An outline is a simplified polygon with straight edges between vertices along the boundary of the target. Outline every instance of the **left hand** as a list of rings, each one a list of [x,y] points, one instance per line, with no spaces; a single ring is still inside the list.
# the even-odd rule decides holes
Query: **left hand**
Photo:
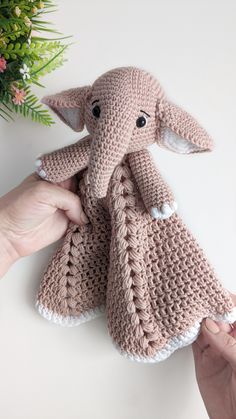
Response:
[[[72,192],[74,179],[70,179],[64,182],[59,185],[55,185],[41,180],[37,174],[33,174],[28,177],[17,187],[4,196],[0,198],[0,241],[1,245],[0,254],[0,277],[16,259],[30,254],[48,245],[62,237],[66,231],[69,220],[81,225],[86,224],[88,220],[82,208],[81,202],[78,196]],[[7,267],[3,268],[5,262]]]

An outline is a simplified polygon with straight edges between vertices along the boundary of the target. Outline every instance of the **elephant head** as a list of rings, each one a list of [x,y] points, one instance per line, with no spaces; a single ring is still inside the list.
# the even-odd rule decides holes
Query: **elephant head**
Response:
[[[90,158],[88,169],[91,186],[96,197],[100,198],[106,195],[110,178],[116,165],[120,163],[126,154],[141,150],[154,142],[173,151],[180,153],[190,153],[211,150],[213,144],[211,139],[203,128],[198,124],[194,118],[177,106],[168,101],[158,81],[146,71],[131,67],[123,67],[109,71],[98,78],[92,86],[71,89],[55,95],[44,98],[43,102],[50,106],[64,122],[76,131],[81,131],[86,126],[92,138]]]

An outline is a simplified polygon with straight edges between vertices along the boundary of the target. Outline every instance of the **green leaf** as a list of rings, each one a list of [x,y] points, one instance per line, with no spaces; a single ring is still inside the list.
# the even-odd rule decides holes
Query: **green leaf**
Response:
[[[32,40],[41,41],[57,41],[71,38],[73,37],[69,35],[69,36],[60,37],[56,38],[52,38],[48,39],[50,38],[40,37],[34,36],[33,35]]]
[[[0,108],[0,111],[3,115],[4,113],[5,118],[4,119],[8,118],[6,119],[8,120],[9,119],[13,120],[13,118],[10,114],[10,113],[6,111],[2,108]],[[4,103],[3,104],[4,106]]]
[[[68,46],[67,45],[65,46],[57,53],[51,58],[42,66],[37,70],[31,73],[32,77],[33,76],[42,71],[42,70],[48,66],[61,55],[62,55],[65,50],[66,50]]]
[[[37,81],[32,79],[32,83],[38,86],[39,87],[44,88],[46,87]]]
[[[53,122],[52,118],[47,110],[43,108],[38,99],[31,91],[32,83],[40,87],[44,87],[39,81],[41,77],[61,66],[65,61],[65,51],[68,47],[68,44],[64,44],[63,40],[71,37],[69,36],[64,36],[58,31],[52,27],[53,23],[42,18],[44,14],[53,13],[57,6],[55,0],[43,0],[44,4],[44,9],[38,9],[36,13],[31,10],[33,6],[38,6],[39,2],[35,0],[31,2],[28,0],[0,0],[0,55],[4,57],[7,61],[7,67],[5,71],[0,74],[0,117],[6,120],[11,120],[13,113],[18,113],[25,117],[30,116],[32,120],[40,122],[46,125],[51,125]],[[15,83],[16,87],[25,91],[26,95],[24,103],[20,105],[15,105],[12,101],[14,95],[11,89],[12,83]],[[29,67],[31,78],[24,80],[19,70],[22,68],[24,63]],[[17,5],[20,9],[21,13],[19,17],[15,16],[14,10]],[[31,36],[33,30],[38,32],[39,36]],[[27,24],[30,20],[31,25]]]

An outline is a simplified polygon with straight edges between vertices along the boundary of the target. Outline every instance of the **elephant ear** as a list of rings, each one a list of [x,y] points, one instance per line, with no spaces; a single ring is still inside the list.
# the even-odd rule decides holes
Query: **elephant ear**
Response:
[[[213,150],[213,142],[208,134],[191,115],[177,106],[164,100],[159,106],[158,117],[161,122],[160,130],[160,134],[157,142],[162,146],[178,153],[185,154],[207,151]]]
[[[44,97],[41,102],[47,105],[57,114],[60,119],[75,131],[82,131],[84,127],[84,115],[86,99],[91,89],[90,85],[84,87],[74,88],[63,91],[54,95]]]

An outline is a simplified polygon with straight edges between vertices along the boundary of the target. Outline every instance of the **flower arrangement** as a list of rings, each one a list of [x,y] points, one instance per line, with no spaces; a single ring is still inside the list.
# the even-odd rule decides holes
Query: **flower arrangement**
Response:
[[[37,97],[32,93],[31,88],[33,84],[44,87],[38,80],[46,74],[53,71],[64,63],[65,59],[64,54],[69,45],[61,41],[69,37],[58,37],[59,32],[51,28],[52,23],[41,19],[42,15],[50,13],[55,11],[55,2],[51,0],[0,0],[0,117],[8,121],[13,119],[13,113],[19,113],[26,117],[31,116],[32,120],[39,122],[47,126],[52,124],[53,120],[49,113],[39,101]],[[56,34],[57,38],[51,38],[40,36],[40,33],[45,33]]]

